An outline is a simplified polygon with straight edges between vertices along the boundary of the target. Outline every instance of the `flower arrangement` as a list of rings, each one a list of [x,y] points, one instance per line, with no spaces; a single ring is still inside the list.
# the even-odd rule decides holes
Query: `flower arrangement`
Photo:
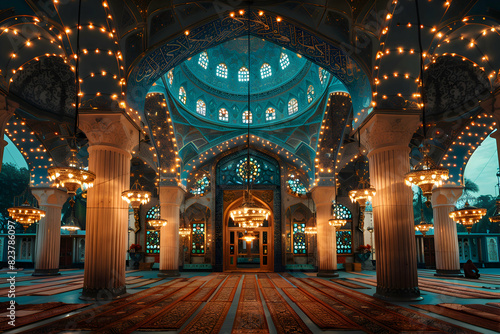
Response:
[[[371,252],[371,250],[372,246],[368,244],[366,245],[361,245],[358,247],[358,251],[363,252],[361,253],[366,253]]]
[[[133,252],[137,252],[141,251],[142,247],[140,244],[132,244],[129,249],[129,250]]]

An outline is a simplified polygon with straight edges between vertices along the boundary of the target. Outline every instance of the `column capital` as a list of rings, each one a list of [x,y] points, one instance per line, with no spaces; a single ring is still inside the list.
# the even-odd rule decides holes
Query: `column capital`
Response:
[[[185,195],[185,190],[177,186],[160,186],[159,188],[159,192],[160,206],[167,205],[175,205],[180,206],[182,203],[184,199]]]
[[[366,121],[361,125],[360,130],[362,145],[366,147],[369,152],[379,149],[397,146],[408,146],[415,131],[417,130],[420,123],[420,114],[413,112],[399,113],[379,111],[374,111]]]
[[[432,207],[435,208],[443,206],[454,206],[458,199],[462,194],[464,187],[456,184],[452,182],[448,182],[439,187],[434,187],[432,190],[432,197],[431,199]]]
[[[68,196],[67,192],[60,189],[47,187],[38,187],[34,188],[30,188],[33,195],[37,200],[40,206],[45,206],[62,207],[67,200]]]
[[[135,146],[139,144],[139,130],[131,120],[123,114],[118,112],[84,112],[79,114],[79,127],[86,135],[89,142],[89,146],[95,146],[99,145],[113,147],[130,153]]]
[[[333,200],[335,199],[336,189],[334,186],[318,186],[313,188],[311,192],[313,200],[316,206],[316,207],[324,205],[331,205]]]

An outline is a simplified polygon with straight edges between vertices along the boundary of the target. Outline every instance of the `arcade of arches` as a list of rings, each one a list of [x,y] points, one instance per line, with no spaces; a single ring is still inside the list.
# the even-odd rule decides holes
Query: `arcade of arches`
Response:
[[[476,261],[498,268],[499,234],[469,239],[449,216],[462,192],[464,168],[475,149],[491,134],[498,142],[500,53],[500,3],[493,0],[463,1],[418,0],[419,10],[414,0],[302,1],[232,1],[82,0],[81,22],[78,30],[78,0],[32,1],[4,1],[0,13],[0,121],[5,134],[16,145],[29,167],[30,191],[47,215],[18,236],[18,242],[30,240],[31,261],[36,275],[60,275],[59,266],[77,264],[84,267],[82,299],[114,298],[126,295],[126,266],[157,269],[160,277],[175,277],[189,271],[239,273],[302,271],[316,273],[320,277],[337,277],[340,271],[359,261],[361,245],[373,245],[370,268],[376,271],[376,298],[400,301],[422,300],[416,267],[424,262],[442,276],[460,276],[465,257],[464,240],[470,240],[467,251],[484,253]],[[432,260],[425,251],[430,239],[415,234],[414,190],[405,184],[405,175],[424,160],[422,151],[450,173],[448,181],[433,188],[430,208],[433,223]],[[64,188],[53,188],[47,169],[67,165],[73,147],[80,164],[96,175],[94,186],[68,197]],[[271,212],[259,227],[238,226],[229,212],[242,205],[249,186],[256,205]],[[153,196],[136,214],[120,196],[136,182]],[[377,192],[365,208],[349,199],[349,190],[373,186]],[[72,216],[81,229],[70,236],[58,228]],[[493,241],[493,247],[472,249],[472,240]],[[347,221],[343,227],[330,227],[332,215]],[[156,230],[149,221],[162,218],[168,222]],[[130,245],[140,244],[139,258],[130,254]],[[60,249],[72,249],[72,258],[63,259]]]

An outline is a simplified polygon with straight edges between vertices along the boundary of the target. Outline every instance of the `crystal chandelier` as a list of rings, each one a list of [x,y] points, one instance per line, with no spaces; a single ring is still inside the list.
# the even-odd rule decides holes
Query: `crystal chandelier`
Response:
[[[179,230],[179,234],[181,237],[185,237],[190,235],[191,234],[191,230],[190,228],[180,227]]]
[[[65,220],[65,221],[61,227],[61,229],[66,230],[70,232],[70,235],[74,232],[81,229],[79,225],[78,226],[78,221],[76,217],[74,215],[74,206],[75,202],[72,197],[69,202],[70,204],[71,210],[70,217]]]
[[[314,235],[317,234],[317,228],[315,227],[306,227],[304,231],[305,235],[306,234]]]
[[[376,189],[370,185],[368,178],[363,177],[364,175],[360,176],[360,171],[366,171],[358,166],[356,174],[359,178],[358,189],[354,189],[349,191],[348,195],[352,203],[358,202],[360,209],[360,214],[358,220],[358,229],[363,232],[364,228],[364,219],[366,204],[367,202],[371,202],[373,197],[376,195]],[[362,157],[360,133],[358,133],[359,156]],[[361,163],[361,157],[358,161]],[[366,161],[365,167],[368,162]]]
[[[76,149],[71,149],[72,154],[68,162],[68,166],[64,167],[52,167],[48,169],[49,179],[53,181],[53,186],[59,187],[66,188],[68,194],[72,195],[76,195],[76,191],[81,187],[86,188],[92,187],[95,179],[95,174],[89,171],[83,169],[79,164],[78,160],[76,156]]]
[[[246,230],[245,233],[241,238],[242,239],[246,241],[246,242],[250,242],[256,239],[256,237],[252,234],[254,233],[248,233]]]
[[[136,180],[131,188],[122,192],[122,199],[131,205],[134,210],[139,209],[141,204],[146,204],[150,201],[151,193],[147,191],[142,190],[142,186],[140,185],[138,180]]]
[[[415,226],[415,230],[418,231],[420,231],[425,238],[427,232],[432,228],[433,228],[433,224],[427,223],[424,221],[421,222],[421,223]]]
[[[168,221],[164,219],[150,219],[152,220],[148,220],[149,225],[155,229],[158,230],[162,227],[167,225]]]
[[[20,206],[15,206],[7,209],[10,217],[21,224],[25,230],[32,224],[38,222],[41,218],[45,217],[45,211],[36,208],[31,206],[27,200]]]
[[[376,192],[375,188],[374,188],[370,186],[368,188],[360,189],[355,189],[351,190],[348,194],[352,202],[358,202],[360,206],[360,207],[364,212],[364,210],[366,206],[366,202],[370,202],[372,201],[372,197],[375,196]]]
[[[476,223],[486,214],[487,210],[484,208],[478,208],[471,206],[466,202],[464,208],[456,210],[449,213],[449,217],[456,222],[461,224],[466,227],[469,234],[470,234],[472,226]]]

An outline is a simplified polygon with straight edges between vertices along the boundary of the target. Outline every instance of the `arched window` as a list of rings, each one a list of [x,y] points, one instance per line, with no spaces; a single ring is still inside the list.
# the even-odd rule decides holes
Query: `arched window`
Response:
[[[227,78],[228,72],[227,66],[223,63],[217,65],[216,71],[216,75],[219,77],[223,78]]]
[[[281,53],[280,58],[280,65],[282,70],[284,70],[289,64],[290,66],[290,61],[288,55],[284,53]]]
[[[158,205],[152,207],[147,211],[146,216],[146,221],[154,219],[160,219],[160,209]]]
[[[228,112],[225,108],[221,108],[219,111],[219,120],[221,121],[228,122]]]
[[[348,208],[341,204],[334,204],[334,211],[337,218],[340,219],[351,220],[352,218],[352,214]]]
[[[167,76],[168,82],[171,86],[172,85],[174,76],[173,75],[173,69],[172,69],[168,71]]]
[[[306,224],[304,223],[294,223],[293,226],[293,253],[297,255],[302,254],[307,254],[306,247],[305,230]]]
[[[249,72],[247,68],[246,67],[242,67],[238,72],[238,80],[241,82],[248,82],[249,80]]]
[[[203,51],[200,55],[199,57],[198,64],[205,69],[207,69],[209,61],[207,52],[205,51]]]
[[[266,121],[271,121],[276,119],[276,112],[274,108],[271,107],[266,110]]]
[[[147,230],[146,233],[146,253],[151,254],[159,254],[160,248],[160,238],[159,231],[155,230]]]
[[[326,82],[327,76],[328,74],[326,70],[321,67],[319,67],[319,77],[321,84],[324,84]]]
[[[268,77],[272,75],[272,70],[270,65],[266,63],[264,63],[261,68],[260,70],[261,78],[263,79]]]
[[[307,90],[307,99],[308,103],[311,103],[313,101],[314,95],[314,87],[311,85],[310,85]]]
[[[182,103],[186,104],[187,96],[186,97],[186,92],[184,88],[184,87],[181,86],[179,89],[179,99]]]
[[[292,98],[288,103],[288,114],[291,115],[297,112],[298,110],[298,101],[294,98]]]
[[[246,111],[243,114],[243,116],[242,120],[244,124],[252,124],[252,113],[248,111]]]
[[[196,112],[201,115],[206,116],[206,105],[204,101],[200,99],[200,100],[197,101],[196,108]]]

